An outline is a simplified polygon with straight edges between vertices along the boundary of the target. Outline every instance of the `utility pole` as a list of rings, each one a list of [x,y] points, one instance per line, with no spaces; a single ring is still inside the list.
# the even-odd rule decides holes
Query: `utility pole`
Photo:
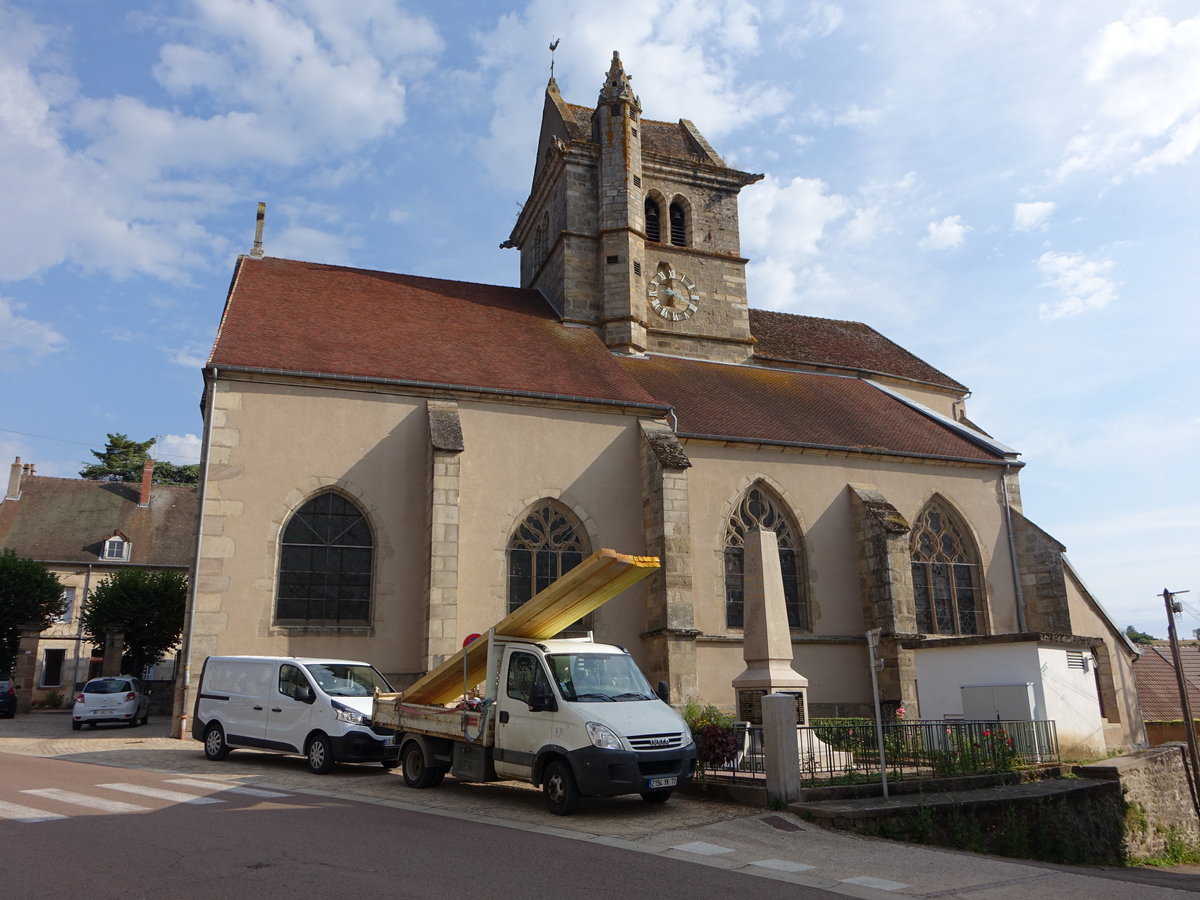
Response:
[[[889,795],[888,780],[888,772],[883,733],[880,698],[877,673],[884,667],[885,660],[879,658],[877,652],[881,635],[881,629],[877,628],[866,632],[869,651],[870,666],[875,713],[875,727],[880,763],[882,793],[883,799],[888,799]]]
[[[1186,593],[1187,591],[1172,592],[1167,588],[1162,593],[1166,608],[1168,619],[1169,637],[1176,674],[1182,713],[1184,718],[1191,768],[1191,781],[1193,802],[1200,813],[1200,783],[1200,754],[1198,754],[1194,720],[1191,708],[1182,662],[1175,623],[1175,615],[1182,611],[1182,605],[1175,600],[1176,593]]]

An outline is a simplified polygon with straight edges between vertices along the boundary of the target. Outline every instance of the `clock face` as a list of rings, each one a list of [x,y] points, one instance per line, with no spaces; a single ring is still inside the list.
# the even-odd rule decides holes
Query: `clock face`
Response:
[[[670,321],[679,321],[691,317],[698,308],[699,296],[693,279],[673,269],[659,269],[650,280],[647,291],[649,301],[652,308],[659,316]]]

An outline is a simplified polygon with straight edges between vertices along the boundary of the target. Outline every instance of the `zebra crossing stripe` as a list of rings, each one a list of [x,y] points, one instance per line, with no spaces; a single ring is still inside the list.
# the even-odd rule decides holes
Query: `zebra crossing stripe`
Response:
[[[165,800],[178,803],[198,805],[202,804],[223,803],[220,799],[196,795],[149,786],[126,783],[97,784],[97,787]]]
[[[122,813],[148,811],[147,807],[119,801],[110,800],[69,791],[51,788],[24,790],[20,792],[68,804],[79,806],[107,813]]]
[[[0,800],[0,818],[26,823],[33,823],[68,818],[63,815],[44,811]]]
[[[199,779],[178,778],[176,779],[167,779],[168,783],[194,787],[203,787],[222,792],[262,798],[277,798],[291,796],[286,793],[238,785],[231,785],[226,783],[207,781]]]

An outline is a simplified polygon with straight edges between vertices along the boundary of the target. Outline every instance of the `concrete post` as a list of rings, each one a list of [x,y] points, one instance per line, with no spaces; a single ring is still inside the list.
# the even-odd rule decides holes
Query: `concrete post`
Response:
[[[32,704],[32,692],[35,685],[35,675],[41,631],[41,625],[31,625],[20,628],[18,649],[13,672],[17,698],[17,711],[22,714],[30,713]]]
[[[761,703],[762,712],[766,783],[768,802],[772,808],[782,808],[790,803],[801,799],[801,772],[798,754],[796,701],[793,695],[774,693],[763,697]]]
[[[121,675],[124,640],[123,626],[120,630],[111,630],[106,632],[105,637],[103,661],[101,671],[101,677]]]

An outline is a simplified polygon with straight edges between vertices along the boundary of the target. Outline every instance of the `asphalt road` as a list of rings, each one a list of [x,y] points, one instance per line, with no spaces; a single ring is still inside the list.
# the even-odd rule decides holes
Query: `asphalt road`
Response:
[[[547,814],[539,791],[518,783],[464,784],[449,777],[440,788],[421,791],[406,789],[399,774],[374,766],[340,766],[332,775],[314,776],[302,759],[239,750],[219,764],[205,759],[199,742],[169,738],[162,723],[71,732],[66,715],[36,712],[0,725],[0,897],[96,897],[285,896],[296,890],[386,891],[385,896],[438,897],[454,894],[533,897],[620,891],[620,897],[822,896],[821,891],[866,898],[901,896],[1081,900],[1195,896],[1200,878],[1185,871],[1067,868],[865,838],[821,829],[788,813],[749,808],[702,797],[676,795],[668,804],[650,805],[635,797],[585,800],[573,817]],[[145,809],[94,806],[95,799],[125,802]],[[61,817],[42,821],[3,803]],[[146,785],[185,797],[145,794]],[[54,790],[68,790],[90,799],[65,798]]]

